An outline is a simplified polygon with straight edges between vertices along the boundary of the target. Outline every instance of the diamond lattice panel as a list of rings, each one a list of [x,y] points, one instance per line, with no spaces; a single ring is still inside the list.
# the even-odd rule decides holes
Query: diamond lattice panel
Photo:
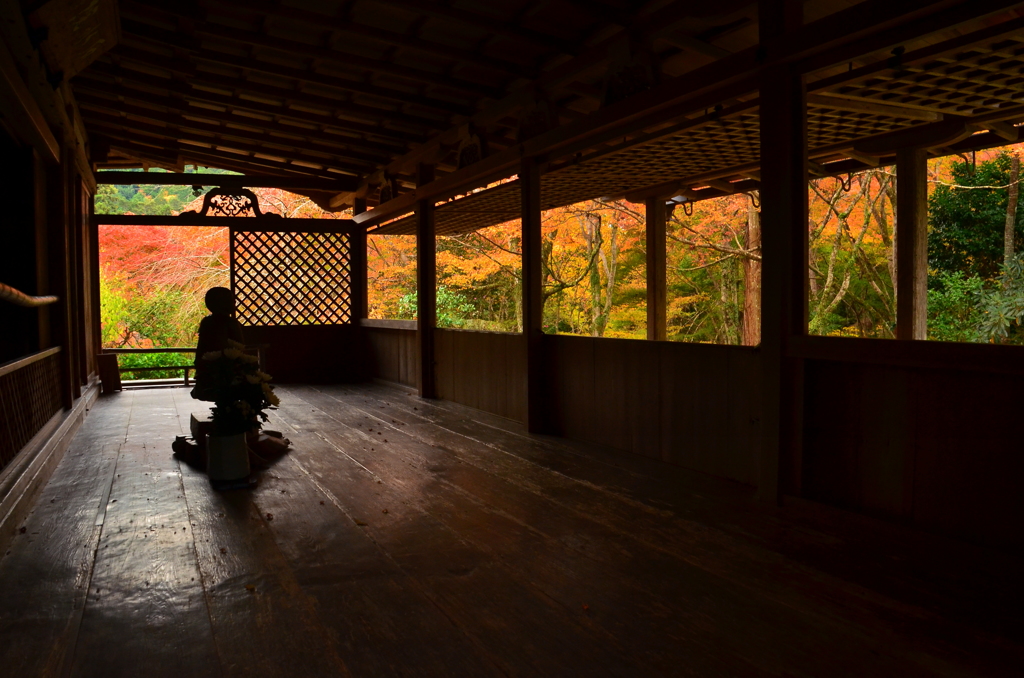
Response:
[[[237,317],[242,325],[332,325],[349,323],[351,319],[351,243],[349,234],[338,233],[263,232],[232,231],[233,281]]]
[[[900,64],[851,82],[845,82],[830,90],[832,94],[852,99],[907,106],[949,114],[974,115],[991,110],[1019,106],[1024,95],[1024,37],[1012,36],[935,56]]]

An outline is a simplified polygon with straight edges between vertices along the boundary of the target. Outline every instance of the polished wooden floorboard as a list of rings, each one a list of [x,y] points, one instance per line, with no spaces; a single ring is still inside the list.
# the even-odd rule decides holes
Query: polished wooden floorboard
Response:
[[[206,410],[182,389],[125,391],[99,400],[0,565],[0,667],[10,676],[606,676],[1012,676],[1024,665],[1019,559],[807,503],[791,502],[781,509],[757,504],[750,488],[646,459],[551,437],[526,435],[516,423],[446,402],[422,400],[397,387],[364,385],[327,387],[281,386],[282,406],[271,419],[295,444],[292,452],[261,474],[254,491],[213,492],[205,476],[171,457],[172,436],[187,434],[189,414]]]

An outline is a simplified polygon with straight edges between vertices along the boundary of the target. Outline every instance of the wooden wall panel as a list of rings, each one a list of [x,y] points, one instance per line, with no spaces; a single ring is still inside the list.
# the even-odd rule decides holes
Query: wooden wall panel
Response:
[[[760,403],[757,351],[749,348],[565,336],[545,337],[549,350],[550,385],[556,428],[562,435],[640,454],[745,483],[753,483],[759,438]]]
[[[371,377],[368,357],[372,350],[364,333],[357,327],[350,325],[332,326],[252,326],[243,328],[247,344],[268,344],[264,352],[267,370],[277,383],[338,383],[362,381]]]
[[[1024,404],[1024,376],[942,369],[881,366],[815,360],[808,361],[805,414],[805,434],[802,494],[807,498],[879,516],[908,522],[931,530],[1005,549],[1024,550],[1024,494],[1017,488],[1024,473],[1024,451],[1015,428]]]
[[[526,342],[522,335],[514,334],[504,335],[504,342],[506,359],[505,364],[507,391],[506,389],[506,398],[507,418],[524,423],[527,415],[526,404],[527,385],[526,380]],[[547,345],[542,342],[542,347]]]
[[[525,421],[525,346],[522,335],[514,334],[437,329],[435,343],[438,358],[437,378],[439,397],[518,421]]]
[[[416,388],[416,330],[384,328],[361,328],[366,338],[369,358],[367,371],[369,378],[375,378]]]
[[[595,393],[594,341],[588,338],[569,336],[545,336],[544,345],[551,348],[547,350],[550,405],[553,431],[567,437],[590,441],[598,439],[593,432]]]

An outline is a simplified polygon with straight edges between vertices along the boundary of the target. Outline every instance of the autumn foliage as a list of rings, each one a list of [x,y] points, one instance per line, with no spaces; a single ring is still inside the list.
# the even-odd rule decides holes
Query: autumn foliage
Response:
[[[813,334],[885,338],[894,336],[896,307],[896,172],[884,167],[838,177],[813,179],[808,186],[808,331]],[[545,332],[640,339],[647,335],[645,206],[621,200],[591,200],[545,212],[542,222],[543,320]],[[667,325],[670,340],[756,345],[760,337],[761,240],[760,197],[756,191],[693,203],[677,198],[667,224]],[[198,320],[205,314],[200,298],[210,286],[228,284],[228,239],[224,229],[122,226],[101,228],[104,342],[108,346],[192,345]],[[954,271],[934,252],[929,272],[930,334],[935,339],[984,342],[993,332],[979,334],[986,312],[1005,328],[1017,321],[1008,278],[999,283],[1002,220],[1006,214],[1007,152],[992,151],[972,157],[953,157],[929,161],[934,224],[929,238],[935,252],[961,252],[969,244],[935,244],[952,233],[985,234],[997,244],[987,259],[962,255]],[[517,220],[465,234],[437,238],[437,326],[472,330],[516,332],[522,329],[521,228]],[[370,234],[366,242],[370,318],[414,319],[416,315],[416,236]],[[287,216],[334,218],[304,198],[276,190],[258,191],[263,209]],[[161,193],[158,198],[132,196],[130,203],[166,208],[175,198]],[[985,312],[984,294],[999,288],[1002,297],[989,299],[1005,310]],[[963,230],[959,210],[985,222]]]

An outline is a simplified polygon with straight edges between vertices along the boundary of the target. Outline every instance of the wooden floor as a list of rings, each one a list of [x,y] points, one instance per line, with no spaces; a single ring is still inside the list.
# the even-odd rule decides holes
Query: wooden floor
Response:
[[[187,430],[189,414],[206,409],[181,389],[127,391],[100,399],[0,565],[0,673],[5,676],[70,675],[171,677],[216,676],[898,676],[1021,675],[1024,658],[1020,561],[837,511],[799,504],[775,510],[753,502],[751,489],[643,459],[522,433],[518,425],[446,402],[426,402],[398,389],[373,385],[356,387],[279,387],[282,403],[271,422],[294,441],[294,451],[262,475],[255,491],[212,492],[206,477],[171,458],[170,441]]]

